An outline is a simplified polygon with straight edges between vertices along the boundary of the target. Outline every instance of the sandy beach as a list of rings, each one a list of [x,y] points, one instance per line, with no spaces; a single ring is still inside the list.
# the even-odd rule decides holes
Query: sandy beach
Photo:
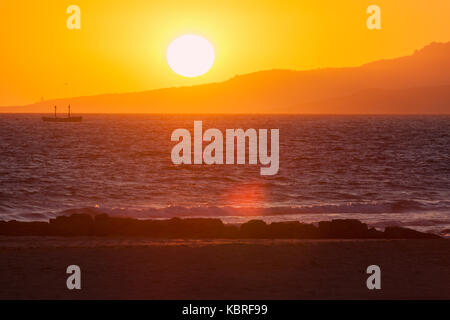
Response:
[[[450,240],[440,240],[154,240],[142,238],[56,237],[0,237],[0,299],[331,299],[450,299],[450,276],[448,272],[450,265]],[[69,291],[66,287],[66,267],[73,264],[79,265],[82,272],[82,289]],[[380,265],[382,290],[367,290],[366,285],[366,267],[373,264]]]

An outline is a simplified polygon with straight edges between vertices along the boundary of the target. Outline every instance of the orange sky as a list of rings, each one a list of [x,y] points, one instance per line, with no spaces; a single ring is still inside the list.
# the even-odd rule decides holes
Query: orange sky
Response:
[[[302,69],[359,65],[374,60],[407,55],[433,41],[450,41],[450,0],[385,0],[367,1],[363,0],[251,1],[239,0],[213,1],[89,0],[1,0],[0,5],[0,38],[2,42],[0,53],[0,105],[18,105],[32,103],[44,99],[119,92],[128,92],[225,80],[235,75],[273,68]],[[188,33],[203,35],[215,46],[216,62],[207,74],[197,78],[184,78],[171,71],[165,59],[166,48],[172,39]],[[366,9],[372,3],[381,7],[382,30],[371,31],[366,28]],[[74,3],[81,8],[82,30],[68,30],[66,26],[66,7]]]

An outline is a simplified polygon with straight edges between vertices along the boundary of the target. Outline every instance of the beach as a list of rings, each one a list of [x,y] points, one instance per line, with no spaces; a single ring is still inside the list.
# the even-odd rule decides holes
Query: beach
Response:
[[[243,240],[235,239],[213,240],[160,240],[130,237],[15,237],[1,236],[0,241],[0,299],[284,299],[450,299],[450,276],[448,272],[450,265],[450,241],[445,239],[407,240]],[[81,290],[68,290],[66,286],[66,268],[70,265],[78,265],[81,269]],[[366,268],[370,265],[378,265],[381,269],[381,290],[368,290],[366,286],[367,275]]]

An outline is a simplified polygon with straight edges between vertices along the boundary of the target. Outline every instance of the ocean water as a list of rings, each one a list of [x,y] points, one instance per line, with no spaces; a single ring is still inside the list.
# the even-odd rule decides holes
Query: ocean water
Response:
[[[0,114],[0,220],[47,220],[68,209],[91,208],[117,216],[129,216],[139,218],[167,218],[175,216],[196,216],[219,217],[229,223],[240,223],[256,217],[269,221],[299,220],[309,222],[339,218],[355,218],[381,228],[387,225],[401,225],[424,231],[438,232],[450,227],[450,116],[309,116],[241,115],[85,115],[82,123],[48,123],[41,121],[40,115]],[[260,165],[174,165],[171,161],[171,149],[177,143],[170,140],[172,131],[183,127],[193,132],[193,120],[203,120],[203,129],[259,128],[280,130],[280,170],[275,176],[260,176]]]

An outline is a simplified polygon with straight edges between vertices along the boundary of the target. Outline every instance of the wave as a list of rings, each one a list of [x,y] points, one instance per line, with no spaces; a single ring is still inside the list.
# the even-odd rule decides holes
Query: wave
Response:
[[[426,212],[430,211],[437,212],[441,211],[450,212],[450,201],[426,202],[421,202],[413,200],[400,200],[396,201],[392,201],[361,203],[355,203],[351,202],[339,204],[325,204],[298,206],[255,207],[214,206],[175,206],[140,208],[94,208],[72,209],[63,211],[62,214],[66,214],[86,210],[92,213],[105,213],[117,216],[121,216],[139,218],[163,218],[178,217],[201,216],[209,217],[220,216],[272,216],[285,215],[308,214],[340,214],[351,213],[366,214],[422,212]]]

